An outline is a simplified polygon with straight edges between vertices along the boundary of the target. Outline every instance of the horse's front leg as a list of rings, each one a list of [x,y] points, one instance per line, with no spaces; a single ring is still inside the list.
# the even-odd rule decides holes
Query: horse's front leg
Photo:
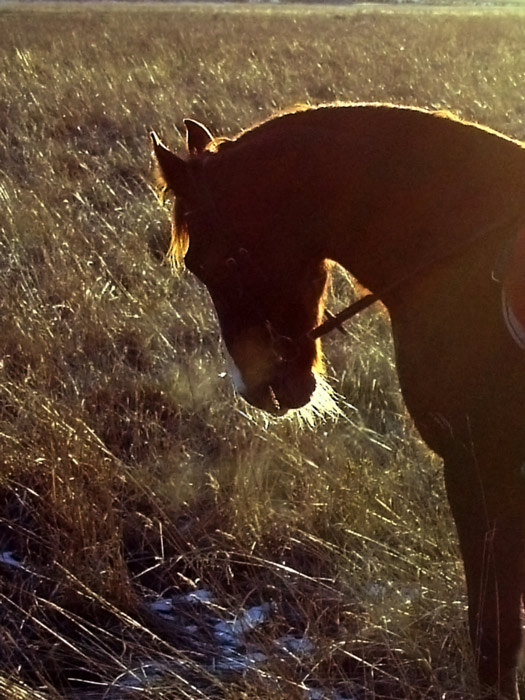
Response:
[[[516,677],[516,672],[521,644],[521,612],[523,581],[523,525],[520,519],[509,518],[493,521],[486,530],[470,535],[460,537],[461,547],[464,554],[469,604],[469,627],[481,685],[485,693],[482,698],[514,700],[519,698]]]
[[[485,493],[478,469],[470,469],[464,464],[445,464],[447,492],[456,524],[464,563],[468,592],[470,633],[484,700],[520,700],[515,677],[521,643],[521,609],[523,592],[525,587],[525,519],[520,510],[517,493],[503,488],[499,499]]]

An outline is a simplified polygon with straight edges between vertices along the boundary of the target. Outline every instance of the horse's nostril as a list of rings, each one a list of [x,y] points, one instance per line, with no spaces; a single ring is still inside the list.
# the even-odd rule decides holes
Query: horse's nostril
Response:
[[[244,399],[253,406],[273,415],[279,416],[283,415],[287,412],[288,408],[287,406],[283,406],[274,389],[271,385],[264,385],[252,390],[247,389],[241,393]]]

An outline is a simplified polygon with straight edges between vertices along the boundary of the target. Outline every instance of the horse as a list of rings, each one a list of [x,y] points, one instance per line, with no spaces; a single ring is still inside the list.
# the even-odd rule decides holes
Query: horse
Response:
[[[232,138],[215,138],[200,122],[185,119],[187,154],[179,158],[152,132],[161,185],[174,199],[170,256],[193,272],[207,287],[215,307],[236,388],[249,403],[276,416],[309,404],[323,371],[320,335],[343,322],[340,317],[322,323],[325,292],[333,261],[345,267],[370,294],[358,307],[380,300],[390,315],[398,376],[406,406],[425,443],[443,458],[447,494],[457,529],[465,571],[469,609],[469,627],[479,679],[479,692],[484,698],[518,700],[517,675],[525,578],[525,356],[506,326],[504,312],[506,259],[525,230],[525,143],[444,112],[376,103],[321,105],[278,114]]]

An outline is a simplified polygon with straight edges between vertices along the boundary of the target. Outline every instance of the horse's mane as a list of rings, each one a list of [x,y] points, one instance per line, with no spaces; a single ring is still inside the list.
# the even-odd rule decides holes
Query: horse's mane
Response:
[[[313,106],[301,103],[294,106],[293,108],[275,112],[266,118],[239,132],[238,134],[231,138],[222,137],[216,138],[210,143],[207,150],[214,152],[223,151],[238,146],[241,141],[244,145],[254,137],[258,137],[261,133],[261,129],[281,128],[283,123],[282,119],[304,113],[310,113],[314,112],[322,107],[322,105]]]
[[[168,261],[175,267],[179,267],[183,265],[185,255],[189,245],[189,238],[186,224],[181,205],[180,199],[174,198],[171,227],[171,237],[169,247],[166,256]]]
[[[231,139],[215,139],[210,145],[210,150],[216,152],[231,148],[241,144],[246,144],[254,138],[266,134],[272,130],[280,130],[292,120],[297,128],[306,125],[311,125],[318,119],[324,120],[329,112],[333,114],[346,110],[354,110],[358,109],[388,112],[409,112],[422,118],[432,117],[452,122],[458,122],[467,129],[475,129],[489,133],[524,147],[524,142],[503,134],[488,126],[466,119],[446,109],[432,109],[411,105],[403,105],[384,102],[347,102],[342,101],[317,105],[299,104],[289,109],[274,113],[267,118],[244,130]]]

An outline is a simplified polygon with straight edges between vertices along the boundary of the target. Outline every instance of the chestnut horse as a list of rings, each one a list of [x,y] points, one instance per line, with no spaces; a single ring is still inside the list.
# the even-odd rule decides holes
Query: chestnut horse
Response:
[[[207,286],[216,310],[236,386],[247,401],[266,411],[280,414],[309,402],[322,368],[319,331],[330,260],[341,264],[384,303],[390,314],[399,376],[406,405],[425,442],[444,459],[447,492],[458,531],[468,590],[470,630],[483,697],[517,699],[516,673],[521,636],[521,614],[525,584],[525,356],[507,330],[502,313],[502,290],[494,272],[517,233],[525,229],[525,144],[447,114],[381,104],[358,104],[317,107],[277,116],[240,134],[236,139],[214,139],[203,125],[186,119],[188,156],[179,159],[153,135],[155,153],[165,190],[175,196],[171,253]]]

